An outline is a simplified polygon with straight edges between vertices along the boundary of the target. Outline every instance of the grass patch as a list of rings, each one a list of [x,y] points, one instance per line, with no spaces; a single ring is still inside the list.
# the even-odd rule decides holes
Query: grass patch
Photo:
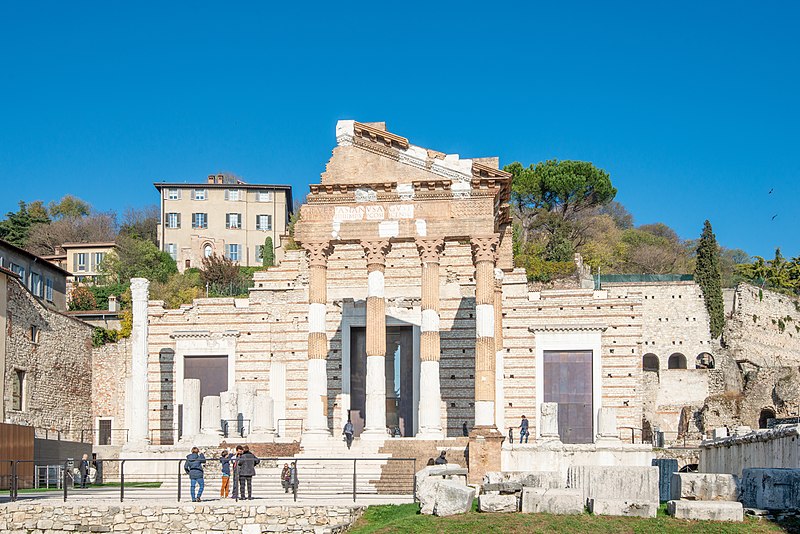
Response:
[[[413,533],[460,534],[466,532],[494,532],[506,534],[510,532],[548,533],[553,532],[603,533],[611,534],[624,533],[645,534],[698,533],[723,534],[797,532],[791,525],[785,530],[777,524],[766,521],[746,518],[744,523],[732,523],[678,520],[666,515],[665,505],[660,506],[657,518],[647,519],[607,516],[595,516],[590,514],[561,516],[546,514],[501,514],[479,513],[474,510],[466,514],[443,518],[418,514],[419,504],[369,506],[365,513],[348,532],[354,534],[385,534],[398,532]]]
[[[63,492],[63,488],[49,487],[50,488],[41,487],[39,488],[19,488],[18,493],[23,494],[30,493],[53,492]],[[157,488],[161,487],[162,482],[125,482],[125,488]],[[100,488],[104,487],[109,488],[114,487],[119,488],[120,484],[119,482],[108,482],[110,483],[95,484],[87,486],[87,490],[94,488]],[[72,488],[68,488],[68,493],[70,494],[74,491],[85,491],[78,488]],[[0,490],[0,495],[8,495],[8,490]]]

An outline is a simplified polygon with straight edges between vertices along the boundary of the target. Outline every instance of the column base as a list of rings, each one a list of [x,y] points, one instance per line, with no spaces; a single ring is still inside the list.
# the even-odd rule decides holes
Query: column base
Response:
[[[445,439],[444,432],[440,429],[438,430],[432,429],[418,432],[414,437],[415,439],[424,440],[441,440]]]
[[[362,431],[360,435],[360,439],[367,441],[384,441],[390,437],[386,430],[369,429]]]

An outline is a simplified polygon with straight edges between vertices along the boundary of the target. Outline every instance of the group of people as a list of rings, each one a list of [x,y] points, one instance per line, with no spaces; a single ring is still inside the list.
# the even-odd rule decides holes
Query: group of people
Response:
[[[237,445],[233,453],[223,450],[219,459],[222,477],[220,491],[220,498],[231,498],[241,500],[252,500],[252,480],[255,475],[255,466],[259,465],[260,461],[249,449],[248,445]],[[193,502],[200,502],[205,487],[204,468],[207,460],[204,454],[199,451],[198,447],[193,447],[184,464],[184,471],[189,476],[191,497]],[[298,484],[297,471],[295,462],[291,462],[291,465],[285,463],[281,475],[281,484],[287,494],[291,488],[295,493]]]
[[[524,439],[524,443],[528,443],[529,434],[529,421],[525,415],[521,415],[521,421],[519,427],[519,443],[522,444]],[[509,428],[508,438],[510,443],[514,443],[513,432],[513,428]]]

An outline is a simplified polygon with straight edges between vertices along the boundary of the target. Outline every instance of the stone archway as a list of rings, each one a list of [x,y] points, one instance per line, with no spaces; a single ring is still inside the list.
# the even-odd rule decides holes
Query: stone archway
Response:
[[[759,420],[759,428],[764,429],[768,428],[770,419],[776,419],[776,413],[774,409],[770,407],[766,407],[760,411]]]
[[[668,369],[687,369],[687,364],[686,357],[680,353],[674,353],[669,357],[668,364]]]

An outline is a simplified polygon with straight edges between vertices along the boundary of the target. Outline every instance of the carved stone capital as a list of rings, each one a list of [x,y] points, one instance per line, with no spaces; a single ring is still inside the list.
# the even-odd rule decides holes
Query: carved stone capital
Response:
[[[385,265],[385,260],[386,256],[392,244],[387,240],[378,240],[374,241],[361,241],[361,245],[366,253],[367,265]]]
[[[471,240],[473,256],[474,255],[474,262],[490,261],[494,264],[495,258],[495,251],[499,243],[499,238],[495,233],[494,235],[473,237]]]
[[[428,263],[438,263],[442,251],[444,247],[444,240],[440,238],[416,238],[415,243],[419,252],[421,261],[423,264]]]
[[[332,247],[329,241],[323,242],[305,242],[300,245],[307,251],[309,259],[309,266],[320,266],[325,267],[327,263],[327,259],[332,251]]]

